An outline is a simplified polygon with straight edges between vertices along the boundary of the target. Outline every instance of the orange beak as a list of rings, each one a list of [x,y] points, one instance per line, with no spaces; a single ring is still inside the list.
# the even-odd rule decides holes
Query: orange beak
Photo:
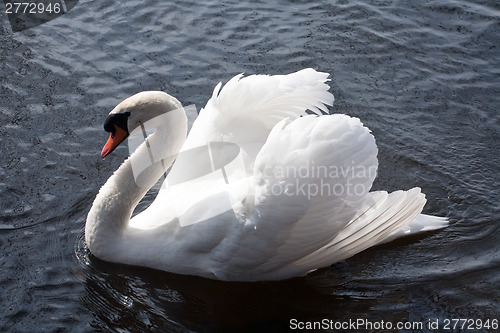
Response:
[[[115,124],[114,126],[115,130],[114,133],[111,133],[109,138],[107,142],[103,148],[101,153],[101,157],[103,158],[112,152],[120,143],[126,139],[128,135],[127,131],[124,130],[120,127]]]

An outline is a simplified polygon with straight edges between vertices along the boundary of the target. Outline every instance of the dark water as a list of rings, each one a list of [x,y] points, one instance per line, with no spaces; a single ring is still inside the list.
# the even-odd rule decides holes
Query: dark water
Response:
[[[500,319],[500,196],[499,192],[500,92],[500,5],[494,1],[295,1],[291,2],[207,1],[98,1],[81,1],[68,14],[28,30],[13,33],[5,14],[0,21],[0,252],[0,332],[55,332],[286,331],[292,318],[304,321],[364,319],[374,322],[424,322],[439,319],[442,329],[446,319]],[[98,156],[107,136],[101,128],[105,116],[120,100],[140,90],[165,90],[187,105],[203,106],[217,81],[225,81],[238,73],[287,73],[309,66],[332,74],[331,87],[337,101],[331,111],[359,117],[373,131],[379,146],[380,171],[374,189],[396,190],[420,186],[428,199],[425,213],[448,216],[452,224],[445,230],[372,248],[352,258],[299,279],[270,283],[225,283],[102,262],[88,254],[83,239],[85,217],[98,190],[129,152],[125,146],[104,161]],[[425,326],[423,332],[437,332]],[[494,331],[483,328],[473,332]]]

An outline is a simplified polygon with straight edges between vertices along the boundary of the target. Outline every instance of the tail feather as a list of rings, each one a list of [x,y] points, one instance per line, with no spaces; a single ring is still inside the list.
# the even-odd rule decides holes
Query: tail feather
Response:
[[[444,228],[449,223],[446,218],[431,216],[420,213],[426,201],[425,195],[421,193],[419,188],[415,188],[408,191],[399,191],[388,194],[384,192],[370,192],[374,203],[362,212],[355,218],[327,245],[315,252],[297,261],[292,265],[297,268],[306,266],[312,270],[318,267],[323,267],[335,262],[346,259],[370,247],[391,241],[399,237],[416,233]]]
[[[435,230],[441,229],[447,227],[449,222],[447,218],[443,217],[433,216],[425,214],[419,214],[416,218],[406,225],[390,234],[384,241],[384,243],[389,242],[395,239],[413,234]]]

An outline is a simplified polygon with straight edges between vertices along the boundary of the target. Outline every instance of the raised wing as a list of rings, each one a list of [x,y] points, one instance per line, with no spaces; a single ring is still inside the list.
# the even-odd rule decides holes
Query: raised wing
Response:
[[[357,118],[337,114],[319,117],[310,115],[291,121],[285,120],[276,125],[256,159],[254,173],[254,191],[252,195],[253,203],[249,203],[251,214],[249,219],[262,234],[258,237],[270,238],[269,242],[274,241],[274,253],[267,256],[267,262],[258,268],[266,272],[279,271],[279,267],[292,266],[306,256],[322,248],[332,241],[356,215],[361,210],[370,206],[369,191],[376,175],[377,165],[377,150],[374,139],[370,132]]]
[[[252,163],[256,155],[266,141],[271,130],[278,122],[285,118],[295,119],[301,115],[306,115],[305,110],[329,112],[326,105],[332,105],[334,98],[332,94],[328,92],[329,87],[326,83],[328,75],[309,68],[287,75],[253,75],[245,77],[241,74],[234,77],[221,88],[221,82],[216,86],[212,96],[195,121],[184,147],[185,150],[212,142],[229,142],[238,144]]]

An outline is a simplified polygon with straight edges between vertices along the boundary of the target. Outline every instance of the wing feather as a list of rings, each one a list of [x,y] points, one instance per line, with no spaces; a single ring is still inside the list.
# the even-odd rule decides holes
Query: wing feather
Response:
[[[293,119],[306,114],[306,110],[329,112],[326,105],[333,105],[334,96],[328,91],[329,87],[326,83],[328,79],[328,74],[319,72],[309,68],[287,75],[252,75],[244,78],[243,74],[236,75],[223,86],[220,82],[214,89],[212,97],[201,111],[194,123],[185,145],[185,149],[200,146],[213,141],[224,141],[238,144],[244,149],[248,146],[256,146],[251,149],[257,151],[265,142],[272,128],[281,120],[286,117]]]
[[[376,176],[377,160],[377,150],[374,139],[369,130],[356,118],[337,114],[318,117],[310,115],[302,117],[293,121],[285,120],[276,125],[256,159],[254,174],[255,187],[254,198],[255,209],[260,212],[257,228],[265,227],[267,232],[273,234],[287,235],[273,254],[269,254],[266,264],[260,265],[262,270],[271,272],[282,266],[288,265],[321,248],[331,242],[357,213],[359,209],[369,197],[368,193]]]

